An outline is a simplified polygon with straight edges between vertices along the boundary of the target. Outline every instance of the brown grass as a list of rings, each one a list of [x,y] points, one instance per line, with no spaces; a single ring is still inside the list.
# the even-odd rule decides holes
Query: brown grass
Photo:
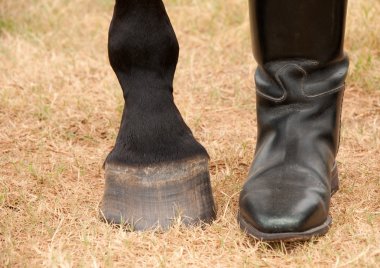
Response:
[[[173,267],[212,267],[293,266],[376,267],[380,265],[380,85],[380,4],[378,0],[350,1],[346,48],[352,58],[351,71],[344,105],[342,143],[338,158],[341,177],[341,189],[333,199],[331,212],[335,224],[325,237],[305,243],[281,244],[267,244],[253,240],[240,232],[236,220],[238,194],[252,159],[256,136],[255,97],[252,75],[255,65],[251,54],[247,6],[246,1],[230,0],[223,1],[205,0],[167,0],[166,4],[181,44],[181,53],[175,84],[175,97],[180,110],[197,137],[207,148],[211,157],[212,182],[219,215],[214,224],[204,229],[186,229],[176,225],[167,233],[128,233],[99,222],[97,211],[104,184],[102,162],[113,145],[117,131],[123,103],[120,89],[108,63],[106,51],[107,30],[112,11],[113,0],[27,0],[7,1],[1,0],[0,5],[0,266],[97,267],[123,266]]]

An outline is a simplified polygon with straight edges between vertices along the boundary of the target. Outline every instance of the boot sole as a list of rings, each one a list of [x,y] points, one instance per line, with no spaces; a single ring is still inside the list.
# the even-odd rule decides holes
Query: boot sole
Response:
[[[106,164],[105,171],[106,182],[104,195],[100,207],[100,217],[108,223],[126,226],[131,231],[141,231],[157,229],[166,230],[171,226],[179,222],[186,225],[197,225],[211,222],[215,217],[215,210],[208,169],[208,159],[204,158],[197,158],[170,163],[163,163],[152,166],[140,167],[134,167],[122,165]]]
[[[237,219],[241,229],[249,235],[257,239],[268,242],[277,242],[281,241],[285,242],[302,241],[306,241],[311,239],[314,237],[322,236],[326,234],[330,228],[332,223],[332,219],[331,216],[328,216],[325,222],[318,226],[303,232],[296,232],[274,233],[268,233],[262,232],[257,229],[247,222],[239,212]],[[331,185],[331,197],[339,190],[339,183],[338,170],[335,162],[333,169],[331,173],[332,178]]]

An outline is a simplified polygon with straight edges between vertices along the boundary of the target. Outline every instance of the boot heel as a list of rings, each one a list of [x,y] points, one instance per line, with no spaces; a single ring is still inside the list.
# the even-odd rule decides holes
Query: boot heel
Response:
[[[338,168],[336,163],[335,162],[333,169],[331,173],[332,180],[331,181],[331,196],[333,196],[339,189],[339,181]]]

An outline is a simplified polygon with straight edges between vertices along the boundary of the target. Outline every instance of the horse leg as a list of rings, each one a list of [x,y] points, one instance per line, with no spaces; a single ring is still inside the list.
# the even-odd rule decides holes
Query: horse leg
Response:
[[[128,224],[135,230],[143,230],[157,228],[167,229],[178,216],[186,224],[196,224],[210,221],[215,217],[214,204],[211,189],[208,168],[208,154],[202,145],[195,140],[191,131],[185,123],[173,101],[173,80],[179,53],[179,45],[162,0],[116,0],[113,17],[110,25],[108,49],[110,63],[121,85],[125,102],[120,128],[115,145],[105,161],[105,174],[106,184],[101,206],[101,215],[107,222],[119,224]]]

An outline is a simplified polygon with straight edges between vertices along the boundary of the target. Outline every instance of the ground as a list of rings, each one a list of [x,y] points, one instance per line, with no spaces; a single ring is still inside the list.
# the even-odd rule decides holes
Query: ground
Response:
[[[306,243],[268,244],[254,240],[241,232],[236,222],[238,195],[252,160],[256,136],[255,95],[252,75],[256,65],[251,55],[247,1],[231,0],[169,0],[165,2],[181,46],[180,58],[175,81],[175,100],[182,114],[196,136],[206,147],[210,155],[211,178],[218,211],[217,220],[205,228],[187,229],[177,225],[167,232],[129,233],[102,223],[98,217],[98,208],[104,184],[102,165],[115,140],[123,105],[121,90],[108,63],[106,47],[108,26],[112,15],[113,0],[24,0],[10,1],[0,0],[0,267],[7,267],[115,267],[250,267],[254,266],[309,267],[378,267],[380,263],[380,66],[380,4],[379,0],[349,1],[346,47],[351,63],[343,110],[341,147],[338,157],[342,189],[333,197],[331,212],[334,223],[329,233],[325,236]]]

